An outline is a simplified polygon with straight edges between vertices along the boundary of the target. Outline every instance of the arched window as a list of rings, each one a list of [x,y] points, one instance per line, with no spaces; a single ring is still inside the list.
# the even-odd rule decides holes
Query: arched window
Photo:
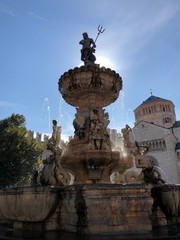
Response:
[[[152,150],[155,150],[155,142],[153,140],[152,145]]]
[[[163,148],[166,148],[166,144],[164,139],[163,142]]]
[[[169,117],[164,117],[163,119],[163,123],[171,123],[172,121],[173,120]]]
[[[148,143],[149,149],[150,150],[152,150],[152,146],[151,142]]]

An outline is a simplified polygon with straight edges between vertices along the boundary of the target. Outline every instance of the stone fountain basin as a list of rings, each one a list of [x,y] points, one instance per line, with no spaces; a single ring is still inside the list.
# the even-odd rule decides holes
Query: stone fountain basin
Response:
[[[153,196],[155,199],[156,204],[158,204],[166,216],[167,218],[175,216],[178,217],[178,224],[180,220],[179,216],[180,214],[180,185],[164,184],[166,185],[158,186],[154,187],[152,192]]]
[[[60,77],[59,82],[59,90],[67,103],[75,107],[87,107],[87,105],[92,109],[96,107],[106,107],[117,99],[119,95],[119,92],[122,88],[122,78],[115,71],[108,68],[103,67],[99,68],[100,67],[87,68],[83,66],[79,68],[77,67],[66,72]]]
[[[20,188],[8,189],[0,190],[0,219],[4,219],[20,221],[27,222],[37,222],[42,221],[48,218],[54,211],[54,210],[59,202],[59,195],[57,190],[51,187],[47,188],[41,187],[23,187],[25,188]]]

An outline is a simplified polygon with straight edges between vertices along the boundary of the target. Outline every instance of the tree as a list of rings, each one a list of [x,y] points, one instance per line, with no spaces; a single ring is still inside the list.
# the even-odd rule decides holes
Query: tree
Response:
[[[30,183],[30,180],[33,173],[37,168],[40,157],[44,149],[44,145],[40,144],[35,140],[30,137],[27,130],[25,126],[25,116],[17,114],[12,114],[11,117],[5,119],[0,121],[0,187],[14,185],[16,186]]]

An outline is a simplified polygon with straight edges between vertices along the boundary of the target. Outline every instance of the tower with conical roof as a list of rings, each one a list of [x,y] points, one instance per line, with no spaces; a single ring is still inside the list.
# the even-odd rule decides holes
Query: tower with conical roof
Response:
[[[164,127],[165,128],[169,128],[173,126],[173,125],[176,121],[175,109],[174,105],[172,101],[155,96],[152,95],[148,98],[134,110],[135,116],[135,124],[136,126],[139,122],[144,121],[160,126]]]

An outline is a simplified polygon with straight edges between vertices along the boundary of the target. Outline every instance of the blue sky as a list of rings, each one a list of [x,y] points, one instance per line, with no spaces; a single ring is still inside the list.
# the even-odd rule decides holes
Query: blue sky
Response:
[[[180,0],[93,0],[89,1],[81,0],[0,0],[0,116],[0,120],[8,117],[13,113],[23,114],[26,118],[26,127],[31,130],[46,133],[51,133],[51,120],[55,118],[62,127],[62,134],[67,135],[73,134],[72,124],[75,112],[74,108],[66,104],[58,91],[58,79],[65,72],[81,64],[79,42],[82,38],[82,33],[86,31],[94,40],[97,35],[97,28],[99,24],[105,28],[105,32],[98,38],[96,51],[97,63],[109,67],[119,73],[123,79],[123,88],[117,101],[106,108],[109,113],[111,123],[108,127],[115,128],[119,131],[127,123],[133,128],[134,118],[133,110],[150,96],[151,88],[153,95],[171,100],[175,105],[177,120],[180,120],[180,80]]]

